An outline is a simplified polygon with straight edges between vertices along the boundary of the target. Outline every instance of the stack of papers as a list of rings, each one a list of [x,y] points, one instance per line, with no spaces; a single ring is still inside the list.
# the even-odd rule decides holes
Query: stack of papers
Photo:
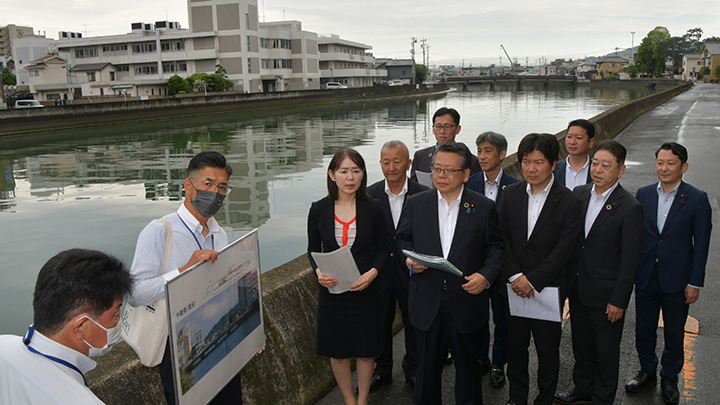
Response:
[[[427,255],[403,249],[403,253],[420,265],[442,271],[462,277],[465,275],[454,265],[443,257]]]

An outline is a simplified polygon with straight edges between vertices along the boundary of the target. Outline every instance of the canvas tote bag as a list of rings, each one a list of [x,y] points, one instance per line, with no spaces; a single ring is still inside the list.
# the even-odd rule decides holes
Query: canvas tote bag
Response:
[[[122,320],[121,337],[139,356],[141,364],[148,367],[154,367],[162,361],[168,338],[167,312],[166,299],[162,297],[151,305],[134,307],[126,304]],[[163,266],[158,275],[166,273],[170,258],[172,247],[172,230],[168,221],[162,218],[158,220],[165,225],[166,234]]]

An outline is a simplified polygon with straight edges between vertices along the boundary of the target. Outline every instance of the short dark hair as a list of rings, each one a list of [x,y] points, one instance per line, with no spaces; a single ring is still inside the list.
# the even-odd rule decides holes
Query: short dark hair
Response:
[[[480,134],[476,139],[476,146],[479,147],[481,143],[486,141],[496,147],[498,154],[502,152],[507,150],[508,144],[506,137],[501,134],[492,131],[488,131]]]
[[[438,147],[432,159],[432,165],[434,166],[436,157],[438,152],[446,152],[458,154],[460,157],[460,165],[462,170],[470,169],[471,165],[472,154],[468,148],[464,143],[454,142],[449,142]]]
[[[460,123],[460,115],[458,111],[453,108],[442,107],[436,111],[433,116],[432,122],[435,123],[435,119],[440,116],[446,115],[448,114],[452,116],[454,121],[455,125],[459,125]]]
[[[596,145],[596,152],[601,150],[605,150],[612,154],[616,159],[616,160],[619,165],[623,165],[625,162],[627,151],[625,147],[617,141],[613,140],[605,140]]]
[[[223,169],[227,172],[228,176],[232,175],[233,171],[231,167],[227,162],[225,157],[221,153],[214,151],[206,151],[204,152],[200,152],[191,159],[188,165],[187,172],[187,176],[190,177],[191,173],[201,170],[208,167],[219,169]]]
[[[578,126],[586,130],[589,139],[591,139],[595,137],[595,127],[593,123],[588,120],[584,119],[578,119],[571,121],[568,125],[567,129],[568,129],[573,126]]]
[[[38,332],[51,335],[59,332],[72,318],[81,313],[86,312],[96,319],[113,306],[116,301],[130,294],[133,285],[132,276],[122,262],[113,256],[97,251],[77,248],[60,252],[45,263],[38,275],[33,297],[34,327]]]
[[[685,164],[688,159],[688,153],[686,148],[682,145],[675,142],[668,142],[662,144],[659,149],[655,152],[655,156],[657,159],[660,150],[669,150],[681,160],[681,164]]]
[[[559,144],[555,136],[547,133],[530,133],[522,139],[519,145],[517,154],[519,163],[524,157],[536,150],[540,151],[550,163],[556,162],[559,154]]]
[[[356,197],[359,199],[367,198],[367,194],[366,190],[367,186],[367,172],[365,162],[360,153],[353,149],[347,148],[349,149],[341,149],[336,152],[330,162],[328,167],[328,171],[336,171],[339,169],[342,162],[346,157],[351,159],[363,172],[363,177],[359,188],[356,193]],[[338,189],[337,185],[330,177],[328,172],[327,179],[327,187],[329,195],[336,201],[338,198]]]

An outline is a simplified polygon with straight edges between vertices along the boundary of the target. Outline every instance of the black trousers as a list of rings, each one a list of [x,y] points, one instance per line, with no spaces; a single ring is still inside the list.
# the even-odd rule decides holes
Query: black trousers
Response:
[[[618,386],[620,347],[625,317],[624,316],[614,323],[609,322],[605,309],[587,307],[583,303],[576,283],[570,294],[570,315],[573,352],[575,360],[573,371],[573,379],[576,394],[592,396],[593,404],[613,404]]]
[[[404,328],[405,354],[403,358],[402,367],[406,377],[415,377],[417,366],[417,351],[415,335],[415,330],[410,324],[408,313],[408,292],[402,285],[395,274],[390,285],[384,293],[383,298],[385,301],[385,310],[383,328],[383,351],[381,355],[374,360],[376,364],[374,373],[379,376],[386,378],[390,378],[392,374],[393,361],[392,332],[392,325],[395,318],[396,306],[396,301],[400,309]]]
[[[520,317],[510,316],[508,308],[508,360],[507,375],[509,383],[510,399],[518,405],[527,404],[529,389],[529,374],[528,370],[529,358],[529,345],[531,334],[533,338],[538,358],[538,374],[537,378],[539,393],[533,402],[537,405],[552,405],[554,401],[554,396],[558,381],[559,369],[559,350],[561,334],[561,323]]]
[[[177,403],[175,395],[174,372],[172,365],[170,343],[169,337],[164,355],[159,367],[162,384],[166,400],[169,405],[174,405]],[[219,405],[242,405],[242,394],[240,372],[211,400],[210,404]]]
[[[414,405],[427,404],[441,405],[442,401],[441,389],[443,364],[449,348],[453,356],[456,370],[455,393],[455,404],[460,405],[477,405],[483,403],[480,379],[479,352],[479,342],[484,329],[469,333],[462,333],[458,331],[452,321],[451,312],[452,308],[444,297],[437,314],[430,328],[426,331],[415,330],[418,353],[418,363],[414,397]]]

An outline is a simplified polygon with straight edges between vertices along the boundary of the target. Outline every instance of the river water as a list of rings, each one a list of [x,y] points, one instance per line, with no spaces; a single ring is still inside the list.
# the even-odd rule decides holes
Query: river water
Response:
[[[602,89],[561,85],[547,88],[496,88],[493,92],[481,87],[414,99],[338,103],[91,128],[0,138],[0,164],[3,170],[0,182],[0,333],[22,334],[32,321],[32,295],[37,274],[44,263],[60,250],[76,247],[98,249],[117,256],[130,266],[138,233],[147,223],[177,209],[182,199],[182,185],[188,160],[202,150],[218,150],[226,155],[235,172],[230,180],[232,190],[216,218],[232,240],[243,235],[248,229],[259,228],[262,271],[267,271],[301,255],[306,251],[306,218],[310,203],[326,195],[326,168],[333,153],[340,147],[354,147],[364,156],[368,167],[368,185],[383,178],[378,161],[381,145],[392,138],[404,141],[412,151],[435,143],[430,126],[433,112],[444,105],[460,111],[462,129],[457,139],[472,147],[476,135],[489,129],[508,136],[510,153],[514,152],[521,137],[530,132],[559,132],[574,118],[590,118],[618,104],[649,94],[652,89]]]

